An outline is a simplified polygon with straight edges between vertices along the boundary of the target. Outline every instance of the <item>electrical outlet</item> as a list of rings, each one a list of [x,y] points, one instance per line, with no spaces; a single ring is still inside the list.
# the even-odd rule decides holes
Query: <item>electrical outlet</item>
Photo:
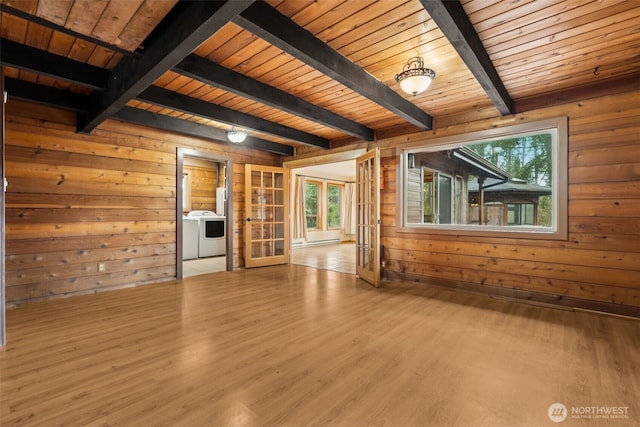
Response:
[[[105,264],[103,263],[98,263],[97,268],[98,272],[105,272]]]

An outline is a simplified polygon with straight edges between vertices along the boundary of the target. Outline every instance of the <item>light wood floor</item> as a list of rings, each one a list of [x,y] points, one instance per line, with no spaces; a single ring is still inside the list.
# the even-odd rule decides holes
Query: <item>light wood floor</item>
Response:
[[[300,265],[352,274],[356,274],[355,259],[355,243],[342,243],[338,244],[334,244],[295,248],[291,250],[291,263]],[[216,272],[221,272],[226,270],[226,256],[217,256],[183,261],[183,278]]]
[[[571,312],[408,284],[386,283],[379,290],[364,283],[353,275],[292,265],[202,275],[174,282],[22,305],[7,312],[8,344],[0,355],[0,426],[233,426],[237,425],[294,426],[571,426],[639,426],[640,418],[640,321],[582,312]],[[568,408],[625,406],[627,419],[569,419],[558,425],[549,420],[548,407],[558,401]]]
[[[294,264],[352,274],[356,274],[356,261],[355,263],[356,254],[355,243],[341,243],[335,244],[295,248],[291,250],[291,263]]]

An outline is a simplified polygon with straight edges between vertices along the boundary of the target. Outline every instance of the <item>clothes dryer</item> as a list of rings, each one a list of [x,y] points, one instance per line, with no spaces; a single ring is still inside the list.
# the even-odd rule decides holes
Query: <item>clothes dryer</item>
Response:
[[[199,222],[198,241],[198,258],[226,255],[226,218],[223,216],[217,216],[214,212],[206,210],[196,210],[188,213],[188,217],[193,218],[198,218]]]

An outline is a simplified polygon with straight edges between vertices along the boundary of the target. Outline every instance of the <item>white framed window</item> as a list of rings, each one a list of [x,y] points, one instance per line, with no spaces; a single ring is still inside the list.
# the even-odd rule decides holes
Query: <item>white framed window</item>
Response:
[[[191,210],[191,176],[189,171],[184,171],[182,177],[182,206],[183,212],[187,212]]]
[[[517,125],[409,144],[399,148],[402,175],[401,196],[402,202],[401,231],[453,234],[492,235],[500,236],[563,239],[567,239],[567,117]]]

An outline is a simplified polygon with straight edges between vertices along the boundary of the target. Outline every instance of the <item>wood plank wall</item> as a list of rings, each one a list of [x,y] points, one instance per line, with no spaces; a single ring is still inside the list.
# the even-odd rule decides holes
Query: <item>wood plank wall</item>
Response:
[[[640,307],[640,122],[640,94],[636,91],[535,110],[510,117],[462,121],[459,117],[437,118],[435,131],[380,139],[385,185],[382,195],[382,239],[385,276],[390,279],[445,284],[456,282],[470,283],[489,292],[527,298],[533,295],[548,295],[552,301],[593,304],[615,312],[621,307]],[[115,122],[107,122],[90,137],[74,134],[75,115],[64,111],[11,101],[8,105],[7,142],[7,173],[10,183],[7,194],[7,299],[10,304],[25,300],[80,293],[161,280],[175,276],[175,150],[178,145],[233,157],[234,227],[234,266],[242,267],[244,163],[278,164],[276,156]],[[551,241],[398,233],[396,147],[400,144],[565,115],[569,118],[569,240]],[[106,264],[106,273],[96,273],[98,261]],[[340,149],[362,148],[364,144],[351,144]]]
[[[173,134],[114,121],[107,121],[90,136],[75,134],[75,114],[64,111],[12,100],[7,105],[6,148],[6,173],[9,184],[6,195],[6,297],[9,305],[29,300],[94,292],[105,289],[136,285],[174,278],[176,274],[176,151],[178,146],[219,155],[234,161],[234,267],[242,267],[242,231],[244,174],[239,172],[246,162],[269,165],[281,165],[280,157],[272,154]],[[98,263],[105,263],[105,273],[98,272]]]
[[[216,190],[219,185],[220,175],[224,176],[224,164],[222,164],[221,174],[219,172],[220,166],[217,162],[207,161],[186,157],[184,160],[184,173],[189,174],[190,186],[189,192],[190,194],[190,201],[189,208],[183,206],[183,211],[196,210],[203,210],[216,211]],[[225,185],[223,179],[220,185]]]
[[[443,284],[451,287],[455,283],[473,284],[472,289],[516,297],[601,309],[640,316],[640,296],[640,119],[640,94],[636,91],[536,110],[511,117],[489,119],[457,124],[455,117],[436,121],[436,131],[381,140],[382,162],[386,183],[382,199],[382,234],[383,256],[386,266],[384,273],[388,279]],[[569,241],[512,239],[399,233],[397,170],[397,146],[403,143],[474,131],[521,122],[564,116],[569,116],[569,168],[568,172],[569,222]]]

